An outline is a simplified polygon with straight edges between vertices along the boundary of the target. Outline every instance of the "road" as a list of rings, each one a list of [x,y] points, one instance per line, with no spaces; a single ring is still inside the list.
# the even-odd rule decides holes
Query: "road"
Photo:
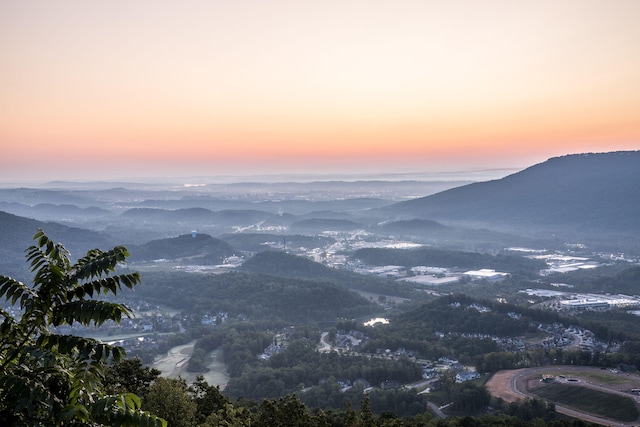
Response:
[[[318,349],[319,352],[327,353],[331,351],[332,350],[332,346],[326,341],[327,335],[328,337],[328,332],[322,332],[320,342],[321,348]]]
[[[428,401],[427,405],[430,411],[440,418],[446,418],[448,417],[438,406],[433,403]]]

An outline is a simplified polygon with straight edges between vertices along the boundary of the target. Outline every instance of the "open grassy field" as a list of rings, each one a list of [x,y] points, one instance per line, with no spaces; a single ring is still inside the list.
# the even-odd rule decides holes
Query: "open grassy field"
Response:
[[[605,386],[613,386],[625,384],[629,383],[629,378],[627,377],[611,373],[610,371],[606,370],[600,372],[594,371],[587,371],[585,370],[577,375],[581,378],[591,383],[598,384]],[[563,375],[567,377],[577,376],[576,372],[572,371],[559,371],[553,373],[556,375]]]
[[[570,407],[605,418],[623,422],[629,422],[634,421],[640,417],[637,407],[632,398],[616,394],[608,393],[586,387],[564,383],[556,382],[542,385],[534,389],[528,390],[532,393],[540,397],[561,405]]]

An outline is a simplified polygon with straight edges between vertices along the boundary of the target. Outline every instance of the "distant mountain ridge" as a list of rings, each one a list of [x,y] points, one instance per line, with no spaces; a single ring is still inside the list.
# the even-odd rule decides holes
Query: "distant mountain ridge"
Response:
[[[3,269],[0,274],[16,276],[21,280],[27,280],[28,264],[24,256],[27,248],[34,244],[33,237],[40,228],[55,242],[62,242],[70,253],[73,261],[85,255],[88,250],[96,248],[107,250],[116,245],[109,237],[103,233],[63,225],[53,222],[44,222],[11,214],[0,210],[0,265]]]
[[[447,224],[466,224],[497,229],[580,230],[589,233],[607,232],[640,234],[640,151],[578,154],[553,158],[498,180],[475,183],[451,189],[429,196],[398,203],[380,210],[395,214],[398,219],[429,219]]]

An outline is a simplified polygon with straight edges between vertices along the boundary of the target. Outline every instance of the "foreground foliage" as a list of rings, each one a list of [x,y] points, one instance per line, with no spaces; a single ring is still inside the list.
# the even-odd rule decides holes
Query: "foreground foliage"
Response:
[[[400,407],[391,410],[375,411],[380,395],[375,392],[353,394],[340,408],[316,409],[304,403],[305,392],[286,395],[276,399],[263,399],[260,403],[244,398],[234,401],[225,396],[217,386],[209,386],[201,375],[190,387],[181,379],[155,378],[147,393],[143,395],[143,407],[147,409],[154,408],[168,420],[170,426],[209,427],[220,426],[234,427],[255,426],[263,427],[282,426],[327,427],[428,427],[508,426],[537,427],[548,425],[557,427],[589,425],[582,421],[559,418],[555,412],[555,406],[538,399],[527,398],[522,401],[507,403],[499,399],[491,401],[491,415],[486,415],[486,408],[476,416],[460,415],[441,419],[431,414],[423,403],[420,410],[413,415],[398,416]],[[153,373],[136,361],[129,363],[126,360],[112,367],[117,383],[131,391],[140,386],[146,389]],[[454,392],[464,394],[469,385],[458,388],[454,383]],[[125,371],[128,379],[121,378]],[[471,396],[465,395],[462,400],[467,400]],[[476,392],[483,387],[475,387]],[[460,412],[454,409],[452,413]]]
[[[33,238],[37,243],[26,250],[26,257],[34,274],[33,287],[9,277],[0,275],[0,296],[13,305],[12,309],[0,310],[2,321],[0,325],[0,425],[120,425],[124,426],[145,425],[166,426],[164,421],[140,410],[141,400],[133,393],[110,395],[104,391],[102,383],[107,362],[120,360],[125,352],[122,348],[109,345],[93,339],[55,333],[51,328],[76,323],[86,326],[99,326],[109,320],[119,322],[122,316],[131,316],[130,310],[124,305],[97,299],[100,295],[116,294],[122,287],[132,288],[140,282],[138,273],[111,275],[118,263],[124,262],[128,254],[125,248],[120,246],[105,252],[94,248],[72,265],[66,247],[50,240],[40,229]],[[14,317],[11,312],[19,307],[20,313]]]

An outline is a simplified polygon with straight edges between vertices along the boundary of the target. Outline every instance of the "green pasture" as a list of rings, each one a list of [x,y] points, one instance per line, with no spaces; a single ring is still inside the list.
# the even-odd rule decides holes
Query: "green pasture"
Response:
[[[622,422],[631,422],[637,420],[640,414],[635,403],[631,398],[611,393],[607,393],[585,387],[560,383],[552,383],[532,391],[535,395],[560,405],[569,407],[598,416],[609,419]]]

